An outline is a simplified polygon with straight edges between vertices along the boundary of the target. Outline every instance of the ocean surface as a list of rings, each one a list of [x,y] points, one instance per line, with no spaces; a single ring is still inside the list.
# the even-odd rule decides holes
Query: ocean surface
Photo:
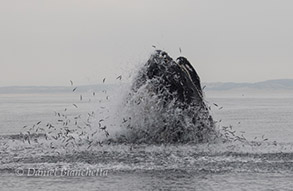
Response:
[[[103,121],[99,116],[107,117],[107,103],[111,103],[111,98],[102,93],[94,95],[92,93],[82,94],[76,93],[56,94],[0,94],[0,190],[27,190],[31,191],[40,190],[182,190],[293,190],[293,96],[250,96],[242,95],[238,96],[210,94],[206,94],[206,99],[219,129],[229,129],[229,133],[242,139],[226,142],[216,143],[177,145],[126,145],[122,144],[110,145],[105,144],[101,145],[97,141],[99,132],[95,131],[96,126]],[[61,137],[70,133],[79,128],[77,136]]]

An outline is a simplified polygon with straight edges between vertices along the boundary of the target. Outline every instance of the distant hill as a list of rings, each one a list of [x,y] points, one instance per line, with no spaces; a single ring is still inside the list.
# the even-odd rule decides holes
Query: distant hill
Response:
[[[235,83],[229,82],[225,83],[221,82],[217,83],[204,83],[203,86],[207,86],[205,88],[205,90],[210,91],[208,90],[217,91],[231,90],[240,89],[246,89],[265,90],[293,90],[293,79],[280,79],[276,80],[271,80],[254,83]]]
[[[16,86],[0,87],[0,94],[27,93],[70,93],[77,86],[75,92],[85,92],[94,91],[99,92],[97,91],[116,89],[119,85],[117,84],[99,84],[95,85],[71,86]],[[293,90],[293,79],[280,79],[278,80],[270,80],[261,82],[253,83],[237,83],[229,82],[225,83],[221,82],[215,83],[203,83],[203,88],[205,85],[205,91],[218,91],[235,90],[239,89],[262,90]]]

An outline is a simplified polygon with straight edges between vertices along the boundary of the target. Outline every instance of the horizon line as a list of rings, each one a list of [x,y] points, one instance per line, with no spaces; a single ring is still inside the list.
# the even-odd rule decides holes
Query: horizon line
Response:
[[[8,85],[0,86],[0,88],[17,87],[56,87],[56,88],[60,87],[64,88],[65,87],[71,87],[76,86],[74,87],[91,86],[99,85],[97,86],[106,85],[113,85],[126,84],[130,82],[121,82],[119,83],[104,83],[90,84],[72,85],[71,84],[67,85]],[[252,84],[265,82],[272,81],[289,80],[293,80],[293,78],[283,78],[285,79],[280,78],[278,79],[273,79],[265,80],[254,82],[235,82],[231,81],[223,82],[219,81],[215,82],[200,82],[203,84],[222,83],[227,83],[244,84]]]

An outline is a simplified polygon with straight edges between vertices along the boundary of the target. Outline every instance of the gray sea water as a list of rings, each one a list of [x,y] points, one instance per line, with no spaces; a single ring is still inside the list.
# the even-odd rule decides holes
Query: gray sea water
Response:
[[[47,140],[40,134],[45,130],[38,130],[49,123],[56,125],[64,113],[68,116],[88,116],[100,106],[102,94],[94,97],[89,95],[69,94],[0,94],[0,190],[132,190],[286,190],[293,190],[293,97],[263,96],[227,96],[207,95],[207,101],[211,107],[212,113],[219,127],[232,127],[231,131],[239,137],[245,137],[247,141],[236,141],[221,143],[190,145],[107,145],[89,145],[90,139],[85,137],[85,144],[69,144],[78,137],[74,137],[70,140],[64,140],[60,144],[54,139]],[[37,132],[29,142],[19,133],[26,134],[29,128]]]

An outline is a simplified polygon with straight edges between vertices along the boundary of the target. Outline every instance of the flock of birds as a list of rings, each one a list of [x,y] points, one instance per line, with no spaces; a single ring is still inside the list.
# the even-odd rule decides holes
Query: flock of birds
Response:
[[[105,118],[98,119],[96,112],[98,111],[91,111],[86,114],[75,114],[69,113],[69,108],[64,108],[64,111],[55,111],[54,114],[55,120],[52,122],[47,122],[39,121],[32,125],[31,126],[27,125],[23,126],[23,130],[19,135],[22,141],[30,145],[34,144],[38,144],[42,145],[48,142],[51,149],[56,149],[60,147],[66,148],[70,146],[74,148],[77,147],[86,145],[88,150],[93,146],[103,146],[103,144],[111,144],[110,140],[105,139],[110,135],[104,122],[109,116]],[[97,100],[101,104],[99,108],[103,110],[107,109],[106,106],[102,106],[102,102],[110,101],[110,97],[107,93],[107,89],[102,91],[104,98],[98,97]],[[74,84],[72,80],[69,81],[72,87],[72,92],[76,92],[79,87],[74,87]],[[92,91],[90,96],[96,97],[97,92]],[[72,103],[72,106],[77,109],[79,107],[77,103]],[[81,93],[79,96],[79,100],[82,102],[84,97]],[[120,75],[115,79],[122,80],[122,76]],[[107,78],[103,78],[102,82],[105,83],[106,79]]]

